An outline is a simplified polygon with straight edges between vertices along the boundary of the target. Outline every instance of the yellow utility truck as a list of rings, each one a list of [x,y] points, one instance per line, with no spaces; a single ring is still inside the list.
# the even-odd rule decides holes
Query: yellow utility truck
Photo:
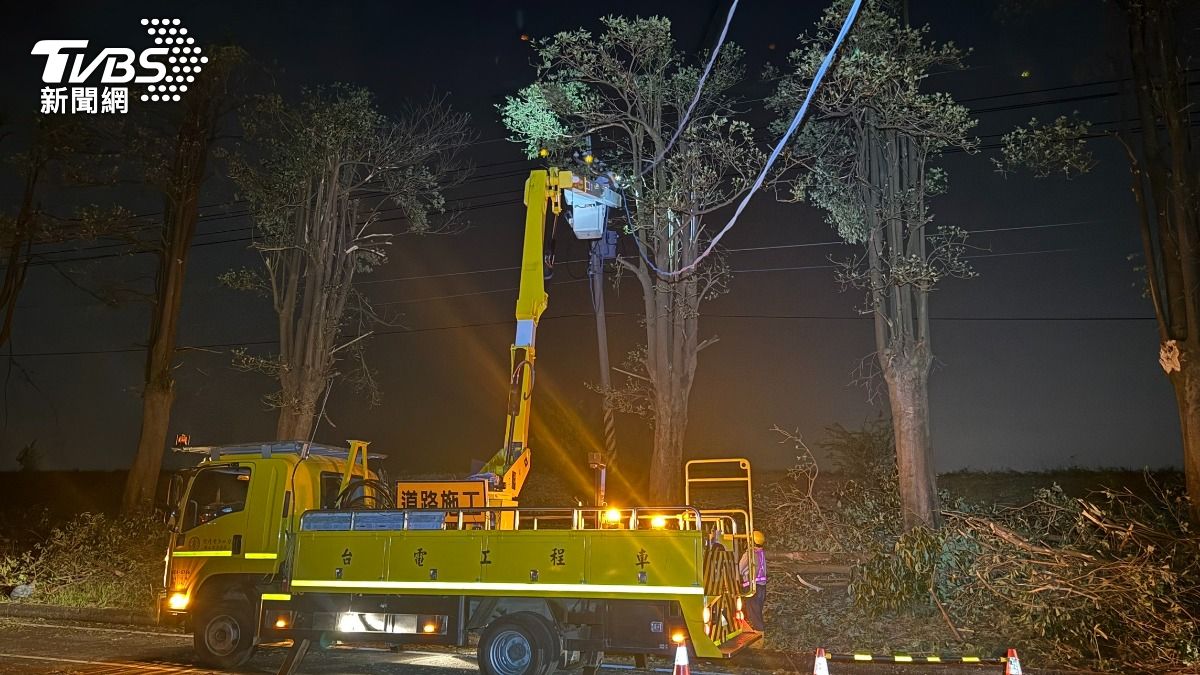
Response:
[[[560,669],[596,670],[606,653],[666,654],[683,644],[697,657],[728,657],[760,637],[742,618],[742,595],[754,593],[753,580],[738,579],[737,563],[753,532],[750,467],[746,459],[691,461],[685,469],[686,504],[665,506],[532,508],[518,506],[517,499],[532,464],[528,440],[537,322],[546,306],[542,253],[547,210],[560,215],[564,194],[573,210],[572,226],[590,228],[621,198],[603,182],[552,169],[533,171],[525,187],[526,221],[516,335],[511,352],[510,394],[503,447],[477,474],[457,484],[387,484],[375,470],[365,441],[341,449],[302,441],[185,449],[205,454],[199,465],[178,475],[172,484],[173,533],[166,559],[162,617],[190,625],[201,660],[222,668],[243,664],[259,642],[291,639],[294,645],[280,672],[291,673],[312,644],[371,642],[466,644],[476,635],[480,671],[497,675],[546,675]],[[703,488],[725,488],[721,510],[702,510],[690,504]]]

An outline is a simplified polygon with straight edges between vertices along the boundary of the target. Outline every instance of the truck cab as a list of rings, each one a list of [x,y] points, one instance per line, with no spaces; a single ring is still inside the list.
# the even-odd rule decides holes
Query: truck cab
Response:
[[[363,482],[379,479],[367,466],[366,443],[352,442],[349,449],[295,441],[247,444],[209,448],[183,448],[179,450],[204,456],[197,466],[179,472],[172,480],[170,495],[172,507],[170,544],[165,558],[164,589],[159,602],[160,622],[186,625],[193,630],[196,651],[205,663],[219,667],[237,667],[251,656],[256,639],[261,600],[279,590],[282,566],[301,515],[308,510],[367,503],[373,496]]]

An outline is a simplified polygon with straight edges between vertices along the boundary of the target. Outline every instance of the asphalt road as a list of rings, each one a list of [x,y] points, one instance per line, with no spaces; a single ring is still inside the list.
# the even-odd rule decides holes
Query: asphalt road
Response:
[[[0,675],[78,673],[93,675],[144,675],[185,673],[196,675],[223,673],[198,666],[193,656],[191,635],[167,630],[34,619],[0,618]],[[362,647],[337,647],[324,651],[310,651],[298,673],[332,675],[448,675],[478,672],[473,649],[433,646],[422,646],[399,651]],[[812,673],[812,656],[775,654],[771,659],[765,652],[751,651],[726,662],[703,661],[692,664],[691,675],[770,675],[774,673]],[[1004,673],[1003,666],[910,665],[830,663],[830,675],[979,675]],[[283,661],[288,647],[284,645],[261,647],[241,673],[275,674]],[[650,671],[634,669],[630,658],[615,657],[606,662],[604,672],[608,675],[655,675],[672,672],[670,662],[652,659]],[[1067,671],[1027,668],[1027,675],[1068,675]],[[1082,671],[1070,671],[1069,675],[1090,675]]]
[[[86,673],[90,675],[143,675],[184,673],[202,675],[218,672],[197,665],[192,654],[192,637],[188,634],[140,628],[25,619],[0,619],[0,675],[68,673]],[[418,649],[395,651],[385,649],[336,647],[323,652],[311,651],[299,669],[299,673],[321,673],[325,675],[446,675],[478,672],[473,650],[423,646]],[[285,657],[286,646],[267,646],[259,649],[252,660],[240,673],[275,673]],[[696,667],[693,674],[732,675],[732,670]],[[615,662],[607,671],[615,675],[631,672],[630,663]],[[651,666],[670,673],[669,664],[652,662]],[[738,675],[752,673],[745,669],[738,669]]]
[[[0,624],[0,674],[86,673],[92,675],[189,673],[199,675],[218,672],[197,665],[192,654],[192,640],[189,634],[139,628],[31,620],[1,619]],[[410,675],[445,675],[456,672],[476,672],[476,664],[472,653],[425,647],[418,651],[393,652],[385,650],[336,648],[323,652],[310,652],[299,672],[335,675],[397,674]],[[284,659],[286,647],[268,646],[260,649],[241,673],[275,673]]]

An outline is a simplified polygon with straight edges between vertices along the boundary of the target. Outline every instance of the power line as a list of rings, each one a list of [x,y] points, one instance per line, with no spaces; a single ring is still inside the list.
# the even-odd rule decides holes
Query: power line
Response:
[[[45,258],[46,253],[33,254],[37,259],[30,263],[31,266],[42,266],[46,265],[89,261],[154,253],[159,252],[152,249],[132,250],[86,256],[80,256],[52,259]],[[479,210],[521,204],[521,199],[508,199],[489,203],[473,204],[451,210],[454,214]],[[251,236],[247,236],[214,241],[192,242],[188,248],[194,248],[215,245],[252,242],[255,238]],[[68,252],[95,250],[103,250],[131,244],[110,244],[93,247],[82,247]],[[380,218],[374,222],[377,224],[408,221],[405,216],[389,218]],[[511,191],[505,191],[466,198],[467,200],[481,197],[494,196],[501,194],[511,194]],[[225,231],[248,231],[254,229],[250,226]],[[400,206],[387,209],[381,209],[380,212],[387,212],[399,210]],[[204,233],[205,236],[222,232]]]
[[[1032,90],[1016,91],[977,97],[959,99],[960,103],[1030,95],[1128,82],[1130,78],[1122,78],[1063,85]],[[972,110],[972,114],[1081,101],[1086,99],[1078,97],[1064,97]],[[462,184],[481,182],[522,175],[523,171],[482,174],[468,178]],[[249,209],[241,209],[234,213],[200,214],[199,221],[205,222],[249,215]],[[527,164],[536,161],[524,158],[477,165],[468,170],[474,170],[518,164]],[[201,205],[199,209],[219,208],[248,203],[244,198]],[[134,219],[162,216],[163,211],[153,211],[132,215]],[[1087,99],[1117,96],[1120,91],[1085,95]],[[510,140],[505,137],[497,137],[478,141],[472,145],[478,145]],[[1122,119],[1092,124],[1098,126],[1119,123]],[[40,254],[71,252],[71,250],[39,251]],[[1184,73],[1199,72],[1200,68],[1189,68]],[[1188,87],[1199,85],[1200,81],[1187,82]],[[139,231],[154,229],[155,225],[148,225]],[[981,137],[998,137],[1004,134],[988,134]],[[464,168],[451,170],[458,173],[469,169]],[[83,247],[75,250],[89,250],[96,247]]]
[[[1156,321],[1154,316],[1092,316],[932,316],[929,320],[939,322],[1027,323],[1116,322],[1131,322]],[[856,321],[873,319],[870,315],[791,314],[703,313],[700,318],[735,320],[837,321]],[[400,336],[488,327],[507,326],[513,324],[513,319],[500,320],[418,328],[375,331],[372,336]],[[123,347],[119,348],[14,353],[11,358],[32,358],[122,354],[127,353],[144,353],[145,347]],[[262,346],[278,344],[276,338],[250,341],[179,346],[176,351],[200,351],[252,346]],[[567,319],[594,318],[591,312],[543,316],[541,322]],[[607,317],[640,319],[641,314],[625,312],[609,312]]]
[[[1051,87],[1036,89],[958,99],[958,103],[963,103],[1018,96],[1037,94],[1103,85],[1121,84],[1132,80],[1132,78],[1116,78],[1118,79],[1100,80],[1075,84],[1060,85]],[[1200,68],[1189,68],[1183,71],[1187,74],[1200,71]]]
[[[378,279],[368,279],[355,281],[355,285],[373,285],[385,283],[399,283],[413,281],[515,271],[520,269],[519,265],[457,271]],[[743,253],[834,246],[853,246],[842,240],[825,241],[731,248],[722,249],[722,253]],[[1004,232],[1056,228],[1100,223],[1106,221],[1094,219],[1019,226],[992,228],[977,230],[967,230],[968,234],[1000,233]],[[558,261],[556,264],[565,265],[589,262],[586,258]]]
[[[691,262],[676,270],[663,271],[652,262],[641,248],[641,240],[635,236],[635,241],[645,264],[652,268],[657,275],[677,279],[697,267],[701,261],[713,252],[724,235],[731,230],[751,199],[762,185],[771,167],[786,146],[792,136],[807,117],[809,107],[824,77],[856,19],[863,0],[853,0],[838,34],[819,66],[807,91],[804,99],[789,125],[767,158],[765,164],[743,198],[738,203],[727,223],[717,232],[704,249]],[[622,200],[628,214],[628,206],[622,190]]]
[[[43,256],[97,250],[108,250],[131,245],[126,242],[93,246],[84,246],[69,250],[39,251],[34,254],[39,258],[33,264],[51,264],[94,261],[102,259],[155,252],[154,250],[133,250],[93,256],[80,256],[57,259],[47,259]],[[1119,83],[1125,80],[1110,79],[1093,82],[1057,86],[1040,90],[1017,91],[983,97],[970,98],[971,100],[1037,94],[1041,92],[1084,88],[1090,86]],[[250,215],[250,209],[243,209],[232,213],[201,215],[198,220],[204,222],[222,220]],[[514,172],[498,172],[490,175],[484,174],[468,179],[464,184],[523,175],[523,170]],[[520,203],[520,199],[506,199],[495,203],[473,205],[457,210],[464,211],[503,207]],[[231,244],[252,241],[251,237],[213,241],[193,241],[192,246],[201,246]],[[488,163],[475,168],[489,168],[510,165],[514,163],[528,163],[533,160],[519,159]],[[1072,101],[1072,98],[1050,99],[1021,105],[1027,107]],[[236,201],[212,204],[205,204],[203,208],[211,208],[245,202],[243,198]],[[1000,143],[980,145],[979,150],[986,150],[1000,148]],[[235,231],[235,229],[224,229],[224,231],[197,234],[201,237]],[[1124,120],[1111,120],[1104,123],[1094,123],[1093,127],[1120,123]],[[401,216],[394,219],[381,219],[379,223],[398,222],[406,220]],[[478,143],[506,142],[506,138],[492,138]],[[1102,137],[1105,133],[1091,133],[1086,139]],[[469,201],[483,196],[462,197],[462,201]],[[161,213],[140,214],[136,217],[161,215]],[[957,149],[948,149],[945,154],[953,154]],[[1188,72],[1200,71],[1200,68],[1189,68]],[[1001,137],[1004,133],[998,133],[987,137]],[[1200,126],[1200,120],[1196,120],[1192,126]],[[1140,127],[1129,131],[1141,133]],[[245,226],[243,231],[250,231],[251,226]],[[492,196],[506,192],[495,192]],[[398,209],[392,208],[384,211],[393,211]],[[1009,105],[1006,109],[1016,109]],[[143,229],[153,229],[153,225]],[[1187,83],[1193,85],[1199,83]]]
[[[389,306],[407,304],[415,304],[425,302],[470,297],[493,294],[519,291],[520,287],[508,287],[510,288],[493,289],[436,296],[393,301],[375,302],[370,302],[373,307]],[[586,278],[572,279],[555,282],[555,286],[571,283],[576,283],[590,281]]]
[[[1127,81],[1128,80],[1104,80],[1032,90],[1014,92],[964,99],[959,102],[1001,98],[1112,84]],[[1085,100],[1079,97],[1067,97],[974,110],[973,113],[1011,110]],[[110,249],[130,245],[126,241],[111,244],[45,251],[37,251],[35,255],[40,256],[70,253],[81,251]],[[524,175],[523,170],[471,176],[461,184],[483,182]],[[249,216],[251,211],[246,208],[234,212],[200,215],[198,222],[204,222]],[[536,160],[522,158],[485,164],[474,168],[491,168],[513,164],[527,164]],[[201,205],[201,209],[228,206],[247,202],[245,200],[230,200],[232,201]],[[1121,123],[1125,120],[1111,120],[1092,124],[1093,128]],[[1102,94],[1088,94],[1086,98],[1101,98],[1115,96],[1121,92],[1111,92]],[[495,203],[484,208],[496,207],[518,203],[515,199]],[[161,215],[163,212],[149,212],[137,215],[133,218],[140,218]],[[997,149],[1001,144],[985,144],[977,148],[982,150]],[[501,137],[478,142],[477,144],[503,141],[508,139]],[[980,136],[982,138],[1000,138],[1007,132]],[[404,221],[405,218],[382,219],[380,223]],[[1105,134],[1088,134],[1085,139],[1099,138]],[[154,230],[155,225],[149,225],[135,232]],[[962,150],[952,148],[944,151],[948,155]],[[1188,87],[1198,85],[1200,81],[1186,83]],[[460,198],[466,200],[479,198],[483,195]],[[48,261],[41,263],[70,262],[70,260]],[[1140,127],[1132,129],[1130,133],[1141,133]],[[134,254],[154,252],[148,251],[129,251]],[[99,259],[95,257],[80,258],[84,261]],[[387,212],[398,210],[397,207],[383,210]],[[1185,71],[1189,73],[1200,70],[1193,68]],[[202,233],[197,236],[206,236],[216,233]],[[240,240],[229,240],[222,243],[233,243]],[[1200,122],[1194,122],[1192,126],[1199,126]]]
[[[1058,248],[1056,249],[1042,249],[1038,250],[990,253],[967,255],[963,256],[964,259],[973,259],[1052,254],[1078,251],[1074,248]],[[813,265],[780,267],[764,268],[734,269],[732,273],[761,273],[818,270],[819,269],[833,269],[842,267],[843,265],[831,264]]]
[[[53,250],[36,250],[33,255],[38,257],[42,256],[93,250],[100,250],[132,245],[128,242],[120,242]],[[498,179],[525,175],[525,170],[518,170],[473,176],[450,188],[454,189],[470,184],[485,182]],[[207,214],[200,214],[197,218],[198,223],[252,216],[251,208],[247,207],[231,211]],[[201,205],[197,209],[228,207],[249,202],[244,199],[236,199],[223,202]],[[459,202],[502,194],[511,194],[511,190],[456,198],[450,202]],[[485,164],[478,168],[499,166],[520,163],[528,164],[533,160],[519,159]],[[156,230],[160,227],[154,223],[130,230],[127,234],[132,235]],[[161,211],[132,214],[130,218],[136,220],[163,215]],[[402,207],[393,207],[378,210],[382,213],[398,211]],[[382,222],[397,222],[405,218],[392,218]],[[62,242],[46,242],[35,246],[53,245]],[[215,233],[197,233],[197,237]],[[241,230],[249,230],[252,226],[244,226]],[[113,238],[111,234],[99,238]],[[457,169],[452,172],[463,171]]]

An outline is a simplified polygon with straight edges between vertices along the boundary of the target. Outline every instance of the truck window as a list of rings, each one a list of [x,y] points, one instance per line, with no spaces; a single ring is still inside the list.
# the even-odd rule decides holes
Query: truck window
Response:
[[[322,509],[332,509],[338,496],[342,478],[342,474],[337,472],[321,472],[321,488],[320,503]],[[348,502],[352,502],[363,495],[363,487],[360,485],[351,491],[346,500]]]
[[[229,466],[209,468],[199,471],[193,480],[186,505],[181,529],[185,531],[212,521],[229,514],[244,510],[251,476],[250,467]]]

